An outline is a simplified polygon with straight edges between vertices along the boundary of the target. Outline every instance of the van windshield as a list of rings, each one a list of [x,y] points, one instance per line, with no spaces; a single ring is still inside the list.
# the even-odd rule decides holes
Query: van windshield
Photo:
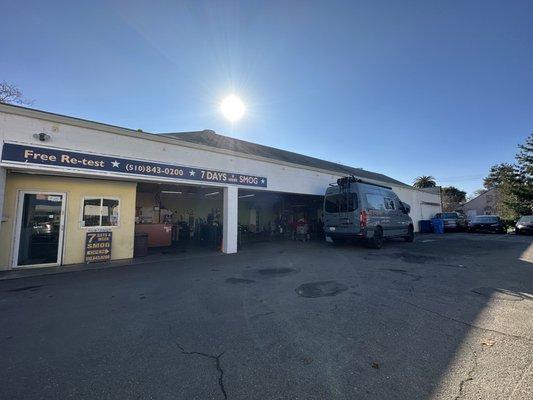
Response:
[[[356,193],[341,193],[339,194],[328,195],[325,197],[324,208],[325,212],[329,213],[350,212],[355,211],[358,207],[358,199]]]

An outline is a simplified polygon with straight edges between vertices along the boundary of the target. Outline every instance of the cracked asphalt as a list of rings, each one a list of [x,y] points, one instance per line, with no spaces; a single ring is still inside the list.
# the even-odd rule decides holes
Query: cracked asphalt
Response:
[[[337,247],[322,243],[259,243],[233,256],[209,255],[187,259],[149,262],[143,264],[0,281],[0,399],[453,399],[533,399],[533,247],[530,236],[460,234],[420,235],[414,244],[398,241],[388,242],[381,251],[352,245]]]

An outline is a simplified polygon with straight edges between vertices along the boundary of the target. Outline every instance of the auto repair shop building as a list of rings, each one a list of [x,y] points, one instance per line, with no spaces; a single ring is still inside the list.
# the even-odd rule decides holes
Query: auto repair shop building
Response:
[[[108,259],[126,259],[134,257],[135,236],[147,238],[149,249],[171,248],[181,243],[215,244],[224,253],[235,253],[242,237],[256,238],[278,234],[297,220],[320,222],[323,195],[327,186],[341,177],[352,174],[367,181],[392,187],[402,201],[410,204],[415,230],[420,219],[428,219],[441,210],[440,194],[416,189],[387,176],[310,157],[219,135],[211,131],[158,134],[152,134],[22,107],[0,104],[0,208],[2,215],[0,230],[0,270],[22,267],[66,265]]]

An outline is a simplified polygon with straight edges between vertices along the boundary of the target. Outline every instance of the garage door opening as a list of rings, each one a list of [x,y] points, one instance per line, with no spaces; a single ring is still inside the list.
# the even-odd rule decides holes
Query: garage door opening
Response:
[[[322,210],[323,196],[304,195],[240,189],[239,194],[238,218],[239,230],[239,246],[244,247],[257,242],[277,240],[324,240]]]
[[[191,252],[216,252],[220,250],[222,238],[223,189],[196,185],[177,185],[146,183],[139,183],[137,187],[136,200],[135,234],[134,257],[139,257],[158,254],[167,255]]]

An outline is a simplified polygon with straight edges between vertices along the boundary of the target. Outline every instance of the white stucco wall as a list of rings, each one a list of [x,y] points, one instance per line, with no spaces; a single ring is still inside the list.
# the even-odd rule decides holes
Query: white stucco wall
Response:
[[[185,166],[213,169],[269,177],[268,190],[283,192],[289,192],[307,194],[323,194],[326,186],[338,178],[332,174],[322,173],[295,167],[210,151],[198,148],[201,146],[185,144],[172,144],[173,140],[161,137],[160,141],[146,140],[154,135],[140,134],[136,137],[115,134],[103,131],[47,121],[42,119],[32,118],[10,114],[6,114],[2,120],[3,129],[6,133],[4,140],[39,146],[47,146],[76,151],[84,151],[97,154],[174,164]],[[32,137],[33,133],[45,132],[50,135],[52,139],[44,143]],[[95,175],[94,171],[71,171],[76,173]],[[162,178],[148,177],[149,180],[169,180]],[[183,183],[195,183],[184,179]],[[102,171],[100,175],[108,175]]]
[[[253,157],[240,156],[226,151],[218,151],[199,145],[183,143],[177,143],[172,139],[130,131],[115,127],[29,110],[0,105],[0,136],[2,140],[40,146],[46,146],[75,151],[173,164],[184,166],[213,169],[231,172],[267,177],[269,187],[253,189],[281,192],[319,195],[323,195],[328,184],[336,181],[341,175],[327,171],[307,168],[280,162]],[[427,212],[427,207],[423,208],[421,202],[440,203],[440,196],[401,186],[393,186],[400,199],[411,205],[411,215],[415,223],[415,229],[419,228],[417,220],[429,218],[433,210]],[[181,182],[166,178],[124,175],[112,177],[131,180],[168,181]],[[109,173],[103,172],[71,170],[66,171],[62,168],[61,173],[68,174],[110,177]],[[34,133],[45,132],[52,138],[44,143],[32,137]],[[27,168],[36,170],[38,167],[28,165]],[[194,182],[182,180],[183,183],[194,184]],[[216,186],[225,186],[219,183],[212,183]],[[47,170],[40,165],[38,170]],[[204,185],[210,184],[205,182],[197,183]],[[54,167],[48,167],[52,172]],[[22,168],[27,166],[16,166]]]
[[[396,187],[393,189],[400,199],[400,200],[412,206],[410,215],[414,223],[415,231],[419,231],[419,220],[427,220],[433,218],[435,214],[441,211],[440,195],[422,190]]]

